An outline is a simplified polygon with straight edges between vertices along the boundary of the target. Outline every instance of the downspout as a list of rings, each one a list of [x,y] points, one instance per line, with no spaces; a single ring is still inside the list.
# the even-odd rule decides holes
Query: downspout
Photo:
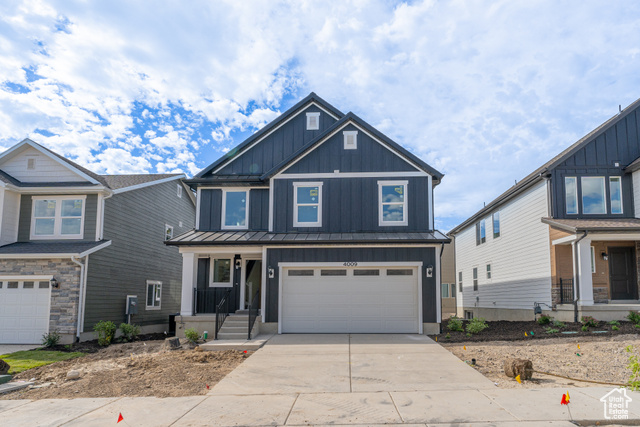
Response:
[[[577,323],[578,321],[578,301],[580,298],[579,275],[580,277],[579,260],[577,254],[577,247],[578,243],[582,240],[588,235],[588,231],[585,231],[583,235],[573,243],[573,249],[574,264],[576,267],[575,281],[574,286],[575,290],[574,309],[574,322]]]
[[[110,198],[113,197],[114,193],[113,191],[109,190],[107,194],[103,197],[102,202],[101,215],[102,217],[100,223],[101,230],[100,231],[99,240],[102,240],[104,237],[104,225],[105,209],[105,205],[106,207],[105,201]]]
[[[440,333],[444,332],[443,331],[442,318],[442,296],[441,292],[442,292],[441,288],[442,284],[442,257],[445,243],[441,243],[441,247],[439,259],[440,265],[438,269],[439,275],[439,283],[440,289],[436,291],[438,292],[436,293],[440,295],[440,301],[439,299],[438,304],[440,304],[440,319],[435,319],[437,320],[439,325],[440,325]]]
[[[77,323],[76,338],[76,342],[79,342],[80,339],[81,327],[82,308],[84,304],[83,296],[86,285],[86,273],[85,264],[79,261],[75,256],[71,256],[71,261],[80,266],[81,270],[80,275],[80,286],[78,298]]]

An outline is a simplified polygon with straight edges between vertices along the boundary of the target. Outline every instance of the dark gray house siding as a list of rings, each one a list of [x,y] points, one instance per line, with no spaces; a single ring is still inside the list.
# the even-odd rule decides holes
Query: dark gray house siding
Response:
[[[436,257],[436,248],[403,247],[383,248],[346,248],[337,247],[333,248],[303,248],[267,249],[267,265],[275,269],[275,278],[267,279],[266,312],[266,322],[278,322],[278,301],[279,284],[278,263],[285,262],[372,262],[405,262],[414,261],[423,263],[423,267],[420,273],[422,278],[422,289],[423,323],[435,323],[440,321],[437,317],[437,294],[435,272],[432,278],[426,278],[426,267],[435,265],[439,261]]]
[[[18,242],[30,242],[30,233],[32,210],[32,197],[35,195],[29,195],[23,194],[21,197],[18,236]],[[86,195],[85,215],[84,220],[84,238],[81,240],[87,240],[94,241],[95,239],[97,216],[97,195]],[[52,197],[65,195],[63,192]],[[43,240],[36,240],[40,242]]]
[[[283,160],[291,155],[303,146],[321,134],[326,129],[336,122],[336,120],[315,106],[311,105],[265,138],[258,144],[248,150],[217,172],[222,175],[237,174],[244,174],[259,175],[268,171]],[[306,112],[320,112],[319,130],[306,130]],[[211,175],[207,174],[204,178]]]
[[[627,114],[613,125],[595,135],[593,139],[568,158],[550,169],[553,185],[552,210],[554,218],[591,218],[634,217],[634,210],[632,180],[630,174],[625,174],[624,168],[640,156],[640,108],[636,108]],[[580,207],[578,215],[567,215],[565,208],[565,200],[564,179],[568,176],[605,176],[606,184],[607,215],[582,214],[581,208],[582,192],[580,181],[578,178],[578,198]],[[608,180],[612,176],[622,176],[623,214],[611,214],[610,198]],[[615,166],[616,162],[620,166]]]
[[[138,315],[133,317],[132,322],[141,325],[168,323],[168,315],[179,311],[181,295],[182,259],[177,248],[164,245],[165,223],[174,227],[174,236],[194,228],[195,208],[185,190],[180,199],[176,193],[176,180],[114,195],[105,201],[104,238],[113,242],[110,246],[89,256],[84,331],[89,332],[98,320],[111,320],[118,324],[126,320],[125,303],[127,295],[137,295],[139,303]],[[162,298],[160,310],[146,310],[146,280],[162,281]]]
[[[274,179],[274,232],[288,232],[292,231],[307,232],[397,232],[430,231],[429,216],[429,198],[431,194],[428,177],[394,177],[392,178],[341,178],[319,179]],[[407,193],[408,213],[408,226],[379,226],[378,215],[378,181],[397,181],[404,180],[408,181]],[[322,226],[305,228],[301,227],[293,227],[293,183],[306,181],[322,182]]]
[[[285,173],[332,173],[336,170],[343,172],[373,172],[384,171],[388,172],[405,171],[415,172],[419,170],[362,131],[350,124],[338,132],[301,159],[288,168]],[[344,149],[344,138],[343,131],[358,131],[357,138],[357,149]]]
[[[222,189],[203,189],[200,193],[200,214],[199,231],[217,231],[221,230],[222,212]],[[249,197],[249,229],[256,231],[264,231],[268,230],[269,205],[269,189],[251,189]]]

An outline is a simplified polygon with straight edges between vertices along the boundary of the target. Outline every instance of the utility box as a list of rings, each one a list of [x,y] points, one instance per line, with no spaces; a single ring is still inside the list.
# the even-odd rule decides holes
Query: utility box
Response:
[[[126,309],[126,315],[134,315],[138,314],[138,297],[134,295],[129,295],[127,296]]]

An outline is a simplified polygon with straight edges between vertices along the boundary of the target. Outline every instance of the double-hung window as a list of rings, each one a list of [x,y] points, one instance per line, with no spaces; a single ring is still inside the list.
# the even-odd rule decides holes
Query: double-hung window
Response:
[[[233,270],[232,266],[233,260],[231,257],[220,257],[218,258],[211,258],[211,269],[210,273],[211,281],[210,287],[233,287]]]
[[[475,267],[473,269],[473,290],[476,291],[478,290],[478,269],[479,268]]]
[[[32,217],[30,238],[33,240],[40,239],[83,239],[84,217],[84,213],[86,196],[34,196],[32,199]]]
[[[449,284],[445,283],[442,283],[441,286],[441,298],[449,298]]]
[[[158,281],[154,281],[148,280],[146,283],[147,288],[146,299],[146,310],[160,310],[161,308],[162,286],[162,282]]]
[[[583,176],[581,178],[582,200],[582,208],[583,214],[606,214],[607,212],[605,193],[605,177],[595,177]]]
[[[407,193],[408,181],[378,181],[379,193],[379,226],[404,226],[408,225],[407,199]]]
[[[322,182],[298,182],[293,184],[294,195],[293,218],[293,227],[318,227],[322,226]]]
[[[249,190],[231,189],[223,189],[222,212],[222,229],[229,230],[240,230],[248,228],[249,198]]]
[[[463,274],[461,270],[458,274],[458,276],[459,292],[462,293],[463,291]]]

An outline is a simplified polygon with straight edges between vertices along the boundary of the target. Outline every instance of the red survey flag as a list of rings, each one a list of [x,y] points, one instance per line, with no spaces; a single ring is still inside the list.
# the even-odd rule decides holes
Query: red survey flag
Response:
[[[568,405],[569,401],[566,394],[564,394],[562,395],[561,404],[564,405]]]
[[[123,417],[121,413],[119,413],[119,416],[117,422],[118,423],[122,421],[123,421]]]

